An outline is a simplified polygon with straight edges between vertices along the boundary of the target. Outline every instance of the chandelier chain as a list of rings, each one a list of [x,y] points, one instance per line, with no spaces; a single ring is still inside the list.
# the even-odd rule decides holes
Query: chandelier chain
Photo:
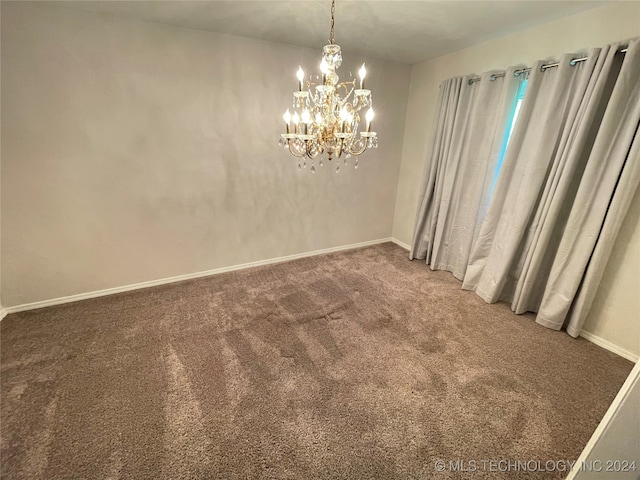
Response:
[[[334,36],[335,13],[335,0],[332,0],[331,11],[331,27],[329,41],[332,45],[335,43]]]

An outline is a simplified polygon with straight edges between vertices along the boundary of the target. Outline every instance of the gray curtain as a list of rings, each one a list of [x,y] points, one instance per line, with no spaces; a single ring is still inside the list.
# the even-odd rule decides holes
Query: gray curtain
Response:
[[[584,111],[589,101],[594,73],[603,57],[596,48],[588,52],[588,61],[571,65],[574,55],[565,55],[560,59],[558,67],[542,71],[542,60],[533,66],[518,121],[515,126],[489,210],[483,222],[479,241],[475,242],[462,288],[473,290],[487,302],[508,301],[515,312],[537,311],[558,242],[562,234],[562,225],[568,216],[570,207],[569,189],[575,190],[579,177],[571,177],[577,162],[583,161],[590,122]],[[561,176],[565,183],[559,185]]]
[[[622,44],[615,44],[587,52],[588,60],[574,64],[575,55],[564,55],[558,67],[541,71],[542,61],[533,66],[520,113],[503,160],[495,187],[490,193],[486,214],[480,204],[473,212],[480,221],[472,238],[464,269],[456,272],[447,264],[425,257],[432,268],[450,270],[463,280],[463,288],[473,290],[487,302],[508,301],[516,313],[538,312],[537,322],[554,329],[565,327],[572,336],[578,335],[594,296],[621,223],[640,180],[637,131],[640,118],[640,65],[639,38],[629,42],[627,55],[616,54]],[[459,245],[459,236],[449,234],[437,239],[451,250],[468,247]],[[429,199],[437,205],[423,201],[419,213],[437,211],[442,200],[434,196]],[[460,179],[461,188],[475,189],[476,179]],[[417,227],[413,247],[418,254],[416,239],[425,238]],[[441,219],[435,216],[435,232]],[[462,139],[471,134],[460,133]]]
[[[537,318],[537,322],[557,330],[564,326],[571,336],[578,336],[591,306],[618,233],[640,182],[640,38],[631,40],[614,85],[578,188],[568,220],[550,272]],[[621,45],[612,45],[607,52],[607,64],[614,63],[622,57],[614,54]]]
[[[491,72],[483,74],[479,82],[470,83],[471,77],[457,77],[445,81],[440,88],[434,123],[436,129],[431,143],[432,147],[424,174],[410,258],[426,259],[433,269],[445,269],[451,271],[459,280],[463,278],[471,248],[478,235],[483,213],[488,208],[491,192],[494,187],[497,170],[506,138],[506,132],[516,97],[522,78],[515,76],[513,67],[502,77],[494,77]]]

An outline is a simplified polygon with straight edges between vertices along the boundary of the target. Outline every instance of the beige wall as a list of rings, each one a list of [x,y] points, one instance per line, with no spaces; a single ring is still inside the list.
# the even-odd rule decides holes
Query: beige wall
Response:
[[[473,73],[477,74],[494,69],[503,69],[508,65],[530,64],[539,59],[554,58],[563,53],[602,45],[640,35],[640,2],[621,2],[608,5],[488,42],[413,66],[405,131],[403,152],[394,219],[393,236],[403,242],[411,243],[418,195],[440,81],[453,76]],[[640,274],[640,195],[637,195],[618,240],[592,312],[584,329],[636,355],[640,355],[640,304],[637,278]]]
[[[376,109],[375,128],[381,132],[380,149],[365,153],[356,172],[351,165],[337,174],[326,166],[315,175],[298,172],[294,158],[277,147],[284,110],[290,106],[299,63],[309,72],[318,70],[321,48],[310,49],[131,20],[48,5],[2,2],[2,303],[6,307],[298,253],[383,238],[391,235],[411,67],[366,58]],[[364,60],[346,52],[339,73],[356,72]]]

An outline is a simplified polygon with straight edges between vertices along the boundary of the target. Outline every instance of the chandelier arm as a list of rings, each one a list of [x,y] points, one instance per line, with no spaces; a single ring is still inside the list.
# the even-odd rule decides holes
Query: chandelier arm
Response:
[[[291,154],[295,157],[297,158],[301,158],[305,156],[306,152],[306,148],[305,147],[305,152],[298,154],[294,151],[291,148],[291,143],[288,143],[288,149]]]
[[[290,150],[289,150],[292,155],[297,158],[301,158],[305,156],[305,153],[303,153],[299,155],[294,152]]]
[[[351,82],[342,82],[337,86],[343,88],[345,92],[344,101],[343,99],[342,105],[344,105],[349,99],[349,98],[355,89],[355,80]],[[348,85],[351,85],[351,90],[348,89]]]
[[[323,152],[319,150],[314,154],[310,154],[312,153],[308,150],[307,149],[306,156],[312,160],[318,157],[318,156]]]
[[[359,156],[360,155],[366,150],[367,146],[367,142],[363,142],[363,145],[361,149],[355,150],[349,149],[349,153],[350,153],[355,156]],[[353,145],[354,144],[350,145],[353,146]]]

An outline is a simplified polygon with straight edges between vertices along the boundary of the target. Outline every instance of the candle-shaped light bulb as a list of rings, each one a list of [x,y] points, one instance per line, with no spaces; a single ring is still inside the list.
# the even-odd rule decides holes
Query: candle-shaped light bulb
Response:
[[[286,133],[289,134],[290,132],[290,127],[291,115],[288,109],[287,110],[283,116],[283,118],[286,124]]]
[[[348,110],[346,106],[343,106],[341,110],[339,115],[342,122],[346,121],[348,118],[349,114]]]
[[[302,91],[303,87],[304,72],[300,66],[296,74],[297,77],[299,81],[299,91]]]
[[[320,113],[316,113],[315,118],[315,122],[317,125],[321,125],[323,122],[323,121],[322,117]]]
[[[298,133],[298,128],[300,121],[300,117],[298,113],[296,112],[295,112],[292,117],[293,122],[295,126],[295,133]]]
[[[372,121],[374,117],[374,112],[372,106],[367,112],[366,114],[367,130],[365,131],[370,132],[371,124]]]
[[[326,76],[329,71],[328,64],[325,59],[326,58],[323,58],[320,64],[320,68],[322,75],[322,85],[326,84]]]
[[[347,120],[348,122],[349,114],[348,110],[346,106],[346,105],[341,108],[339,115],[340,121],[340,132],[344,132],[344,125]]]
[[[363,64],[359,71],[360,83],[360,89],[363,89],[364,87],[364,82],[366,75],[366,70],[364,62]]]
[[[302,113],[301,117],[301,121],[304,123],[303,133],[306,134],[308,133],[308,126],[311,122],[311,117],[309,112],[306,108]]]

